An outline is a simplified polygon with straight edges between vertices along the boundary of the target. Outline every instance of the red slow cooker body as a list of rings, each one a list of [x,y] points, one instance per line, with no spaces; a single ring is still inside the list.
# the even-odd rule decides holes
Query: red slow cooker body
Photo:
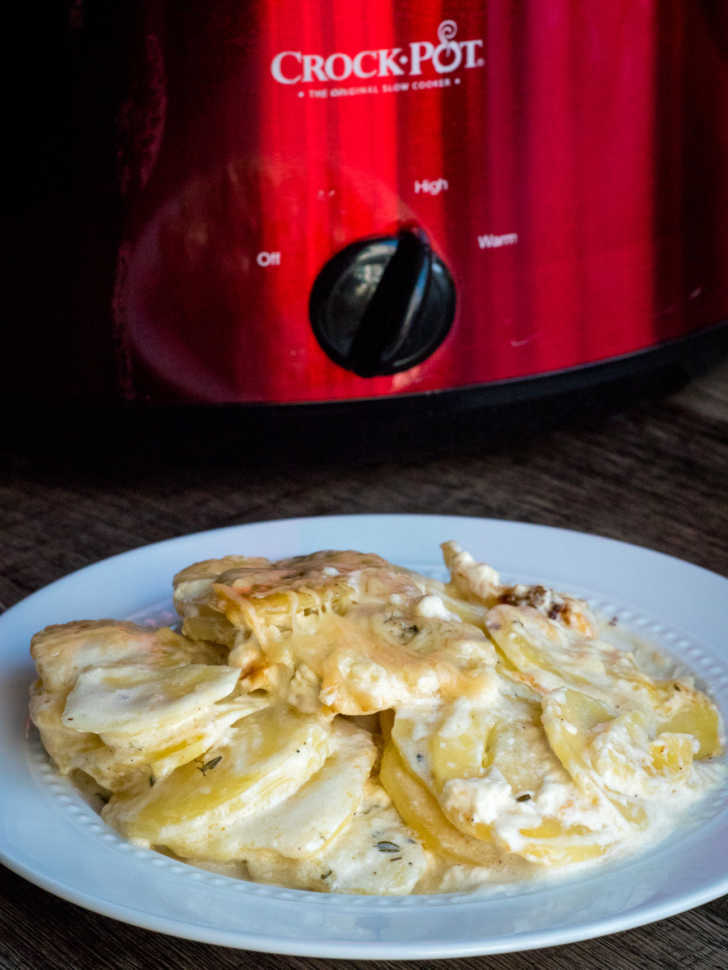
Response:
[[[590,5],[576,0],[424,0],[396,3],[381,0],[170,3],[145,3],[139,20],[132,86],[121,112],[121,178],[126,222],[118,255],[113,311],[122,395],[133,400],[283,404],[341,401],[487,386],[613,360],[708,328],[728,315],[728,40],[722,4],[692,0],[618,0]],[[397,232],[402,226],[421,228],[454,281],[456,306],[452,328],[437,349],[417,365],[389,376],[360,377],[331,360],[317,341],[308,316],[313,281],[329,259],[355,241]]]

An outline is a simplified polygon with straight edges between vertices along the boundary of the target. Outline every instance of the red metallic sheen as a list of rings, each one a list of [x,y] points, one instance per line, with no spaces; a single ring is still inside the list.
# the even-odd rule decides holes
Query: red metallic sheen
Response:
[[[590,4],[577,0],[448,0],[318,2],[209,0],[193,4],[158,1],[145,4],[134,90],[125,106],[121,169],[127,221],[118,260],[114,313],[123,393],[130,399],[278,403],[339,401],[464,387],[539,375],[618,357],[704,328],[728,315],[728,33],[719,0],[619,0]],[[330,361],[313,336],[308,314],[309,292],[322,265],[351,242],[420,225],[453,277],[457,298],[455,321],[443,344],[420,365],[392,376],[361,378]]]

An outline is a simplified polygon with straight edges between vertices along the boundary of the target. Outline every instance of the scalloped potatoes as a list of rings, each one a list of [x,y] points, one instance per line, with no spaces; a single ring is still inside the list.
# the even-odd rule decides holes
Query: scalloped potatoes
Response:
[[[722,753],[723,727],[716,706],[688,680],[645,669],[632,652],[600,637],[600,623],[584,602],[541,586],[503,585],[496,571],[450,541],[442,546],[451,581],[443,584],[369,554],[326,550],[275,562],[258,557],[230,556],[191,565],[173,577],[174,596],[182,633],[111,621],[80,621],[36,633],[30,648],[40,676],[31,689],[30,715],[59,771],[94,781],[103,797],[103,818],[130,840],[200,865],[235,864],[248,878],[319,891],[395,894],[444,891],[529,877],[624,852],[663,832],[665,817],[690,806],[716,779],[706,764]]]

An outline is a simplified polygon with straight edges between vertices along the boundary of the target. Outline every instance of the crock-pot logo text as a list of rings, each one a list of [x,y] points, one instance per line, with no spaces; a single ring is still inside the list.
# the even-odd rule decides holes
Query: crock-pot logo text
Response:
[[[296,51],[281,51],[271,61],[271,73],[278,83],[290,85],[332,81],[339,82],[354,78],[363,80],[407,76],[421,76],[425,70],[433,71],[438,75],[450,74],[460,68],[469,69],[483,66],[482,49],[484,43],[482,39],[456,40],[457,24],[451,20],[445,20],[438,27],[436,44],[429,41],[412,42],[406,47],[363,50],[351,55],[340,51],[326,55]]]

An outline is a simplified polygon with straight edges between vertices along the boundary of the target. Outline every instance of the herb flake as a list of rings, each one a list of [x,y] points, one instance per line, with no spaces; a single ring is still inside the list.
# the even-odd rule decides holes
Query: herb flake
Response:
[[[199,769],[202,773],[204,775],[209,771],[215,768],[219,764],[222,759],[222,755],[219,755],[202,765]]]

